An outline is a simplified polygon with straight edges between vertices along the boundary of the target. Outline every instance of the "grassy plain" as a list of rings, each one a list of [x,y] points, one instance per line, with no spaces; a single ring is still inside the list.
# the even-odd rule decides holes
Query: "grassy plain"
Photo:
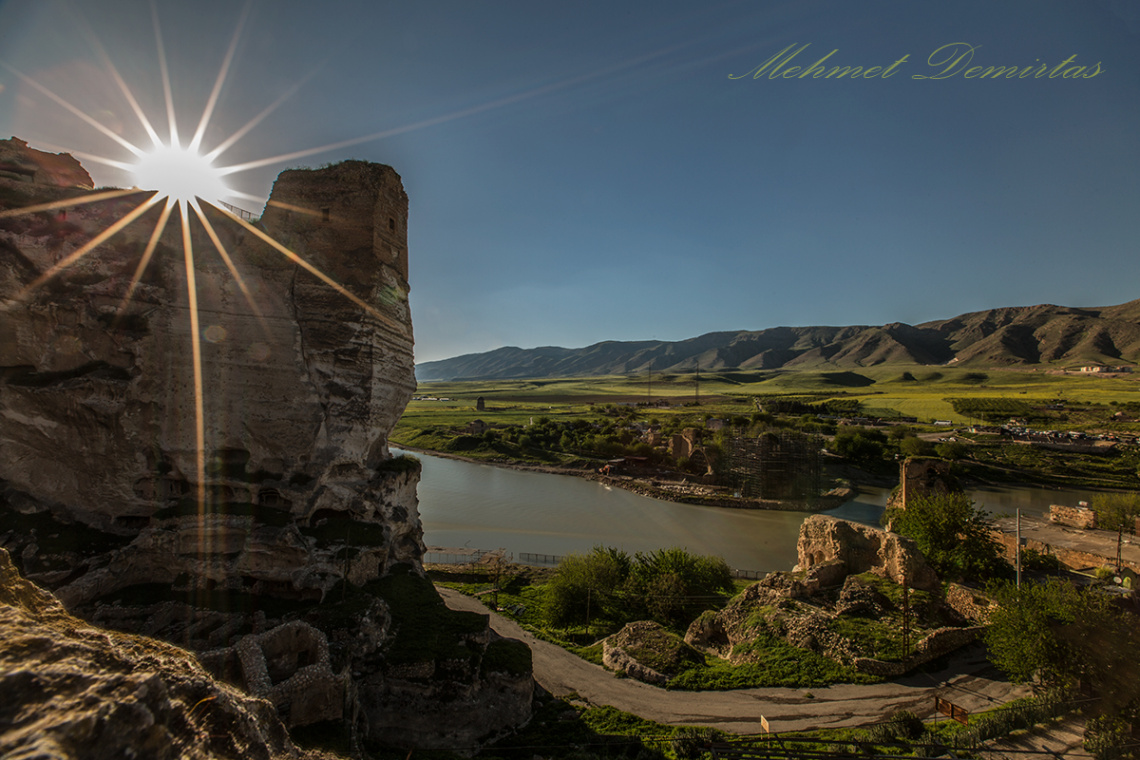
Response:
[[[761,406],[783,399],[819,403],[831,400],[859,401],[862,415],[916,417],[921,425],[944,419],[960,425],[981,421],[956,412],[950,399],[1001,399],[1039,405],[1062,403],[1067,410],[1055,416],[1057,423],[1075,428],[1140,432],[1140,424],[1109,421],[1118,406],[1133,405],[1132,418],[1140,416],[1140,377],[1101,377],[1030,370],[972,370],[940,367],[894,366],[835,372],[773,370],[707,372],[700,375],[699,394],[694,374],[581,378],[422,383],[418,396],[444,400],[413,400],[392,434],[393,442],[410,444],[409,435],[432,426],[462,426],[475,419],[502,424],[527,424],[532,418],[571,419],[592,415],[594,405],[668,400],[670,407],[645,409],[644,416],[665,419],[670,415],[699,414],[718,416],[749,414]],[[478,413],[474,405],[482,396],[486,410]]]
[[[622,413],[625,425],[636,420],[660,426],[667,435],[687,427],[704,427],[706,418],[724,418],[739,426],[757,418],[756,412],[775,413],[777,427],[793,426],[809,432],[835,433],[836,425],[813,425],[814,413],[830,407],[833,415],[907,419],[910,428],[904,435],[949,434],[948,428],[933,425],[939,419],[960,428],[975,423],[1001,423],[1015,417],[1038,429],[1134,435],[1140,433],[1140,374],[1105,377],[1029,369],[964,369],[910,365],[829,372],[814,370],[701,372],[699,394],[694,374],[640,376],[424,383],[391,434],[392,444],[486,460],[577,468],[598,466],[598,461],[622,455],[623,447],[601,447],[584,439],[592,430],[615,441],[621,426],[614,427],[616,405],[646,404]],[[1051,451],[979,434],[960,456],[967,479],[984,483],[1028,483],[1066,487],[1134,489],[1140,469],[1140,447],[1126,445],[1095,450]],[[896,454],[914,455],[893,442],[876,461],[855,461],[865,472],[891,476]],[[572,442],[549,437],[550,429],[586,431]],[[464,435],[468,424],[479,419],[497,433]],[[624,453],[645,454],[625,447]],[[475,408],[482,397],[484,410]]]

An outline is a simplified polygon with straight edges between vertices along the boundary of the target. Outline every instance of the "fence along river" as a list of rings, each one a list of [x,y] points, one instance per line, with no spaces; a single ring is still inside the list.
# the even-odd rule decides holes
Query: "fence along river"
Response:
[[[722,556],[733,568],[763,572],[791,569],[797,562],[796,546],[800,527],[808,512],[724,509],[662,501],[573,476],[523,471],[416,453],[424,466],[418,492],[425,542],[428,546],[490,550],[502,548],[518,559],[521,554],[556,555],[587,552],[595,545],[615,546],[631,553],[679,545],[696,553]],[[1019,506],[1024,514],[1043,514],[1050,503],[1075,504],[1091,494],[1033,488],[974,490],[971,495],[995,514],[1011,513]],[[862,488],[855,500],[823,513],[877,526],[890,489]]]

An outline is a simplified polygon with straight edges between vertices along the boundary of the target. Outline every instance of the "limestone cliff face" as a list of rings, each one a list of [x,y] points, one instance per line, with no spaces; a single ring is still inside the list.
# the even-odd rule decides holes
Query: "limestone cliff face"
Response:
[[[357,162],[281,174],[259,225],[243,227],[213,208],[190,218],[187,247],[178,210],[162,236],[152,239],[162,209],[157,205],[46,282],[44,276],[148,198],[142,193],[38,212],[3,214],[7,210],[91,196],[73,158],[44,159],[13,140],[8,170],[0,163],[0,542],[31,580],[53,589],[71,612],[118,630],[153,635],[194,649],[215,676],[266,700],[289,727],[338,722],[355,743],[470,749],[529,720],[533,687],[529,649],[492,636],[486,616],[448,612],[421,570],[423,547],[417,500],[418,461],[389,455],[388,436],[414,391],[412,330],[408,307],[407,200],[398,175],[389,167]],[[192,303],[199,317],[205,446],[198,447]],[[145,694],[145,709],[167,710],[161,683]],[[129,679],[107,693],[119,700],[128,688],[152,689]],[[157,242],[150,265],[136,275],[150,242]],[[58,171],[28,174],[41,163]]]
[[[186,259],[176,210],[126,308],[118,311],[160,212],[155,208],[29,295],[22,291],[38,277],[147,197],[139,195],[46,213],[0,217],[0,479],[22,512],[48,509],[58,519],[137,539],[107,570],[54,579],[70,605],[142,580],[169,582],[184,572],[231,583],[291,585],[300,594],[319,597],[347,574],[362,582],[401,562],[418,565],[422,552],[413,467],[392,465],[386,439],[414,390],[411,322],[407,302],[407,200],[398,175],[388,166],[349,162],[325,169],[285,171],[277,181],[261,227],[362,302],[358,304],[239,225],[208,209],[206,216],[241,278],[235,276],[196,217],[191,223],[204,390],[206,516],[200,515],[194,372]],[[19,207],[83,194],[72,186],[38,184],[0,173],[0,206]],[[348,562],[332,558],[331,544],[359,546],[365,533],[369,549]]]

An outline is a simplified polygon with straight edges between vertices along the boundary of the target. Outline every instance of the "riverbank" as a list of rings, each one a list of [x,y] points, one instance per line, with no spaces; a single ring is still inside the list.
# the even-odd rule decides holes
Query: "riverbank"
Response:
[[[669,481],[657,478],[648,479],[617,475],[605,475],[592,468],[529,464],[507,460],[474,458],[397,444],[397,450],[428,455],[476,464],[484,464],[511,470],[573,476],[599,483],[606,486],[619,488],[651,498],[683,504],[735,509],[804,512],[821,512],[836,508],[855,497],[858,491],[850,487],[836,488],[814,499],[794,500],[770,500],[746,498],[718,492],[713,487],[681,481]]]

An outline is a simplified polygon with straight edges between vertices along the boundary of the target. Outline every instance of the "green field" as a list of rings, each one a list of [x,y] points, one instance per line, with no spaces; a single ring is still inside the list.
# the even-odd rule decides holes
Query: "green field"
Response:
[[[917,418],[920,424],[945,419],[960,425],[983,421],[955,412],[951,399],[1001,399],[1039,405],[1057,401],[1067,408],[1056,420],[1075,429],[1140,430],[1140,425],[1108,421],[1112,413],[1133,404],[1132,419],[1140,415],[1140,374],[1133,378],[1062,375],[1030,370],[978,370],[897,366],[833,372],[753,371],[709,372],[700,375],[699,395],[693,374],[653,376],[651,384],[647,376],[422,383],[417,394],[449,401],[411,401],[392,437],[397,442],[412,429],[433,425],[464,425],[477,418],[500,424],[528,424],[531,417],[568,418],[594,413],[594,405],[668,400],[670,408],[644,409],[643,416],[665,418],[669,415],[701,413],[712,416],[748,414],[767,403],[789,398],[817,404],[830,400],[859,401],[863,416],[897,415]],[[475,404],[477,398],[484,397],[487,411],[476,413]]]
[[[701,373],[699,392],[693,374],[645,376],[423,383],[389,438],[394,445],[488,460],[574,468],[598,468],[605,460],[625,456],[648,456],[655,463],[684,475],[703,475],[703,466],[669,458],[660,442],[655,448],[641,441],[646,423],[667,439],[687,428],[705,429],[708,418],[724,419],[732,428],[719,434],[705,433],[702,440],[713,449],[728,445],[727,436],[757,436],[764,430],[790,429],[835,439],[827,447],[866,472],[889,478],[897,469],[897,457],[934,455],[962,460],[963,474],[973,481],[1099,488],[1135,488],[1140,465],[1140,451],[1134,443],[1087,450],[1050,451],[989,435],[964,434],[933,423],[946,420],[959,429],[974,424],[1000,425],[1013,418],[1039,430],[1134,435],[1140,432],[1140,374],[1134,377],[1100,377],[1027,370],[986,370],[898,366],[848,371],[741,371]],[[839,425],[836,419],[864,417],[906,423],[888,428]],[[951,452],[937,440],[951,435],[970,442]],[[851,436],[868,440],[852,446]]]

